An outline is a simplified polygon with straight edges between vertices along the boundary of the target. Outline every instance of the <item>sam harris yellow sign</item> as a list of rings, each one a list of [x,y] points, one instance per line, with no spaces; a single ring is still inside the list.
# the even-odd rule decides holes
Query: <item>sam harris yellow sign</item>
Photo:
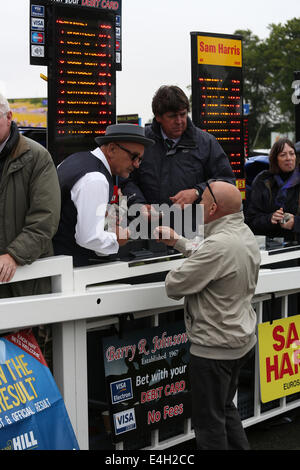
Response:
[[[260,371],[261,399],[264,403],[275,399],[295,393],[300,391],[300,315],[296,315],[284,319],[276,320],[272,323],[263,323],[258,325],[259,359]]]
[[[242,44],[241,40],[224,38],[220,37],[201,36],[197,36],[198,56],[198,64],[214,65],[236,67],[242,67]]]

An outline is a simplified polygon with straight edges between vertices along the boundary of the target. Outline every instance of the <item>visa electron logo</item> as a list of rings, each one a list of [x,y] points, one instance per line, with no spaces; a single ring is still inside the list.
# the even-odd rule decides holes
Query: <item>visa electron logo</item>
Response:
[[[25,433],[16,437],[12,438],[12,442],[13,450],[24,450],[32,448],[37,446],[38,445],[38,441],[36,440],[34,436],[33,431],[28,432],[30,433]]]
[[[114,382],[110,384],[111,394],[112,400],[112,404],[119,403],[133,398],[132,386],[132,382],[130,377],[125,379]]]

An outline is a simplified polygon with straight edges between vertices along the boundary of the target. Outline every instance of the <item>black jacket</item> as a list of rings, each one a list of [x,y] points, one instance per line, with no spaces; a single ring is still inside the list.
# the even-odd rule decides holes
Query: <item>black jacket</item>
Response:
[[[234,184],[235,180],[228,158],[215,138],[211,135],[197,128],[188,117],[187,129],[174,149],[167,150],[161,134],[160,126],[154,118],[151,126],[146,126],[146,136],[155,140],[155,144],[146,149],[140,167],[133,172],[128,179],[119,181],[123,193],[128,198],[128,205],[135,203],[161,204],[165,203],[171,205],[170,196],[176,195],[179,191],[196,187],[201,195],[205,187],[204,182],[210,179],[222,179]]]
[[[275,204],[276,195],[279,189],[272,173],[269,170],[259,173],[254,180],[252,185],[246,212],[245,216],[245,220],[255,235],[264,235],[270,237],[283,237],[287,240],[295,240],[300,239],[300,226],[299,205],[300,185],[292,187],[287,191],[287,199],[285,204],[284,211],[295,215],[295,220],[293,231],[282,228],[279,224],[271,224],[271,218],[273,213],[280,208]]]

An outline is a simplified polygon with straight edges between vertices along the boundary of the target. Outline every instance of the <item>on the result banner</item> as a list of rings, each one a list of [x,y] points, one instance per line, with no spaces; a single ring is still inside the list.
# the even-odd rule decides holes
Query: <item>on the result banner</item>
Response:
[[[63,400],[34,336],[30,330],[26,330],[11,334],[0,338],[0,450],[79,450],[78,444],[67,413]]]

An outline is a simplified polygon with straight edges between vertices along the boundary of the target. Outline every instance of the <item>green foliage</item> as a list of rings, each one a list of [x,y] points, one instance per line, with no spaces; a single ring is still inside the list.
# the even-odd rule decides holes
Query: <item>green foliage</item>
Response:
[[[244,102],[250,104],[249,127],[249,137],[250,147],[268,147],[270,143],[270,133],[272,129],[280,132],[295,131],[295,124],[294,120],[295,108],[292,101],[294,72],[300,69],[300,18],[294,18],[283,24],[269,24],[270,35],[265,40],[261,40],[249,30],[238,30],[234,33],[243,36],[244,93]]]

